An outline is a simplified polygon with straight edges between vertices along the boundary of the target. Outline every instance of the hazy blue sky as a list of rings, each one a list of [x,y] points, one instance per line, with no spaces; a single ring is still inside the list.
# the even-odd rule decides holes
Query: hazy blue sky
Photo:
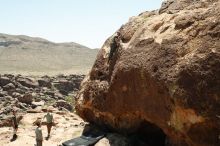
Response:
[[[129,17],[137,15],[142,12],[148,10],[158,9],[160,7],[162,0],[0,0],[0,33],[15,34],[22,34],[32,36],[45,38],[51,41],[58,42],[77,42],[92,48],[100,48],[104,42],[106,38],[115,32],[120,26],[128,21]]]

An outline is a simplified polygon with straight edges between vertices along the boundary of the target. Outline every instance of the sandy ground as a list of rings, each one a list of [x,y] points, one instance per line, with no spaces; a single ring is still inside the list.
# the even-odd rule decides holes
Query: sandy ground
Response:
[[[43,143],[44,146],[57,146],[63,142],[70,139],[80,136],[82,132],[84,127],[84,123],[82,119],[81,119],[76,115],[72,113],[67,113],[63,115],[55,113],[53,113],[55,121],[59,123],[56,126],[52,128],[51,134],[51,138],[48,140],[44,139]],[[10,127],[6,127],[0,128],[0,146],[34,146],[35,144],[35,130],[36,126],[31,125],[37,118],[41,118],[46,114],[44,113],[26,113],[19,126],[18,133],[17,131],[18,137],[16,141],[10,142],[10,140],[12,136],[13,129]],[[44,138],[47,136],[47,130],[46,126],[42,126],[42,129]]]

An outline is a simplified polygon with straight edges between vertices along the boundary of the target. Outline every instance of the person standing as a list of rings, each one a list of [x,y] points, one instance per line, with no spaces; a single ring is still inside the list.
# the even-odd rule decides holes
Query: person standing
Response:
[[[53,123],[54,121],[52,113],[49,112],[51,111],[47,110],[47,114],[44,116],[43,121],[45,117],[46,119],[47,130],[48,132],[47,139],[49,139],[52,126],[53,126]]]
[[[41,122],[39,121],[36,122],[37,128],[35,129],[36,139],[36,146],[42,146],[43,142],[43,136],[41,126]]]
[[[13,113],[12,120],[13,133],[13,137],[12,137],[11,141],[15,140],[17,137],[18,123],[17,116],[16,115],[16,111],[14,110],[12,110],[12,115]]]

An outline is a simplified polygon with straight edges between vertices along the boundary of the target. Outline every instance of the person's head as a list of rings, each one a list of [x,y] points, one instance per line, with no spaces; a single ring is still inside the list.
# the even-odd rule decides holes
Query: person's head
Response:
[[[52,107],[48,106],[50,107],[47,107],[46,111],[47,113],[51,113],[52,111]]]
[[[49,108],[45,111],[48,113],[50,113],[50,109]]]
[[[15,115],[16,113],[16,112],[13,108],[12,110],[12,114]]]
[[[36,122],[36,126],[41,127],[41,123],[42,122],[38,121]]]

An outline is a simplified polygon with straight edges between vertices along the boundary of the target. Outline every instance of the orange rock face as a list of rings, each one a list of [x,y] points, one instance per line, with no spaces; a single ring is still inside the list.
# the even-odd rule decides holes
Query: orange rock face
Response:
[[[220,133],[220,30],[220,0],[200,0],[192,2],[188,0],[178,1],[173,0],[165,2],[159,11],[145,12],[136,17],[132,17],[127,24],[123,25],[116,33],[106,41],[99,53],[92,69],[89,75],[85,79],[81,86],[81,90],[77,98],[76,107],[77,111],[82,118],[88,121],[122,132],[131,133],[137,131],[141,126],[143,122],[152,123],[163,131],[167,138],[170,145],[183,146],[220,146],[220,141],[219,137]],[[119,46],[113,51],[111,46],[114,41],[115,35],[119,35]],[[113,54],[110,59],[108,55]]]

